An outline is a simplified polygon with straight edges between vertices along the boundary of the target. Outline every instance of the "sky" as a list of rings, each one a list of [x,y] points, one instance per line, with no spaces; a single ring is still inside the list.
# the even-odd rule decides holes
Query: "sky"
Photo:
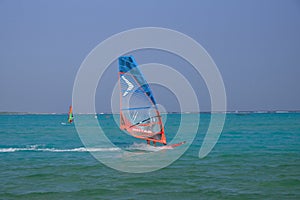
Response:
[[[208,1],[161,1],[157,0],[147,1],[118,1],[114,0],[108,1],[58,0],[48,1],[28,0],[0,0],[0,111],[23,112],[45,112],[56,113],[67,112],[72,100],[72,90],[77,71],[89,52],[101,42],[114,34],[134,28],[147,27],[162,27],[179,31],[191,37],[204,47],[218,67],[225,85],[227,97],[227,110],[300,110],[300,91],[299,87],[300,63],[300,2],[295,0],[258,0],[246,1],[232,0],[224,1],[218,0]],[[196,83],[197,77],[193,77],[194,72],[188,64],[165,52],[143,50],[138,52],[133,52],[139,64],[155,62],[161,62],[182,70],[186,77],[191,77],[191,82]],[[103,81],[99,82],[96,98],[97,105],[97,112],[109,112],[111,92],[117,78],[117,62],[109,67]],[[177,102],[170,103],[170,99],[175,98],[173,94],[166,89],[154,85],[153,90],[158,103],[166,104],[168,111],[177,110]],[[210,101],[208,92],[204,82],[198,76],[198,82],[195,86],[198,99],[204,111],[210,111]]]

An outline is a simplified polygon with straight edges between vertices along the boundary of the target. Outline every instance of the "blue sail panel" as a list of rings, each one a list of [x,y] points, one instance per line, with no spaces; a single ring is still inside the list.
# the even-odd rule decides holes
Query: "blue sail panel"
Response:
[[[143,75],[138,68],[138,66],[133,56],[125,56],[119,58],[119,72],[121,73],[125,73],[129,72],[135,79],[137,83],[141,87],[142,91],[140,91],[146,93],[149,97],[155,106],[156,103],[151,90]]]

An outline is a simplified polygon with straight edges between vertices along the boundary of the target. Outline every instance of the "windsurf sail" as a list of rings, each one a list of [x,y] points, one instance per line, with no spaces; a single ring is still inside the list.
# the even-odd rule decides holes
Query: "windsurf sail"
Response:
[[[124,130],[134,137],[150,141],[166,144],[166,138],[163,125],[161,116],[159,112],[152,92],[149,85],[146,81],[143,75],[139,69],[137,64],[133,56],[126,56],[122,57],[119,57],[119,77],[120,99],[120,129]]]
[[[69,107],[68,118],[68,122],[71,123],[73,122],[74,116],[73,118],[72,106]]]

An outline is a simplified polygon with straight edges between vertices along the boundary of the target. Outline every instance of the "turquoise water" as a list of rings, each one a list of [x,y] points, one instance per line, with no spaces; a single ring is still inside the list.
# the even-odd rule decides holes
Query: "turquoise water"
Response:
[[[122,172],[109,168],[98,161],[85,149],[73,125],[65,125],[60,123],[66,121],[66,115],[0,115],[0,199],[141,199],[296,199],[300,199],[300,113],[260,114],[253,114],[240,115],[228,114],[223,132],[217,144],[211,153],[203,159],[198,159],[198,152],[209,122],[210,114],[201,114],[200,128],[193,143],[181,158],[169,166],[160,170],[148,173],[134,174]],[[143,145],[144,142],[134,139],[119,131],[111,115],[98,115],[99,122],[109,134],[109,138],[120,148],[131,148],[135,145]],[[166,123],[166,130],[176,131],[180,115],[176,114],[169,114]],[[113,149],[99,149],[95,151],[113,151]],[[191,118],[199,116],[190,113]],[[170,133],[167,138],[173,138]]]

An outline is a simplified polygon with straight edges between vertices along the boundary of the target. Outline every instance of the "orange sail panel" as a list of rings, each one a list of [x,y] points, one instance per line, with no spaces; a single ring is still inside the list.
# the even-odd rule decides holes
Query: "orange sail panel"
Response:
[[[133,57],[134,56],[125,56],[119,58],[119,77],[120,99],[120,128],[127,131],[131,135],[137,138],[161,143],[166,144],[166,139],[163,125],[161,116],[159,112],[152,92],[150,88]]]

